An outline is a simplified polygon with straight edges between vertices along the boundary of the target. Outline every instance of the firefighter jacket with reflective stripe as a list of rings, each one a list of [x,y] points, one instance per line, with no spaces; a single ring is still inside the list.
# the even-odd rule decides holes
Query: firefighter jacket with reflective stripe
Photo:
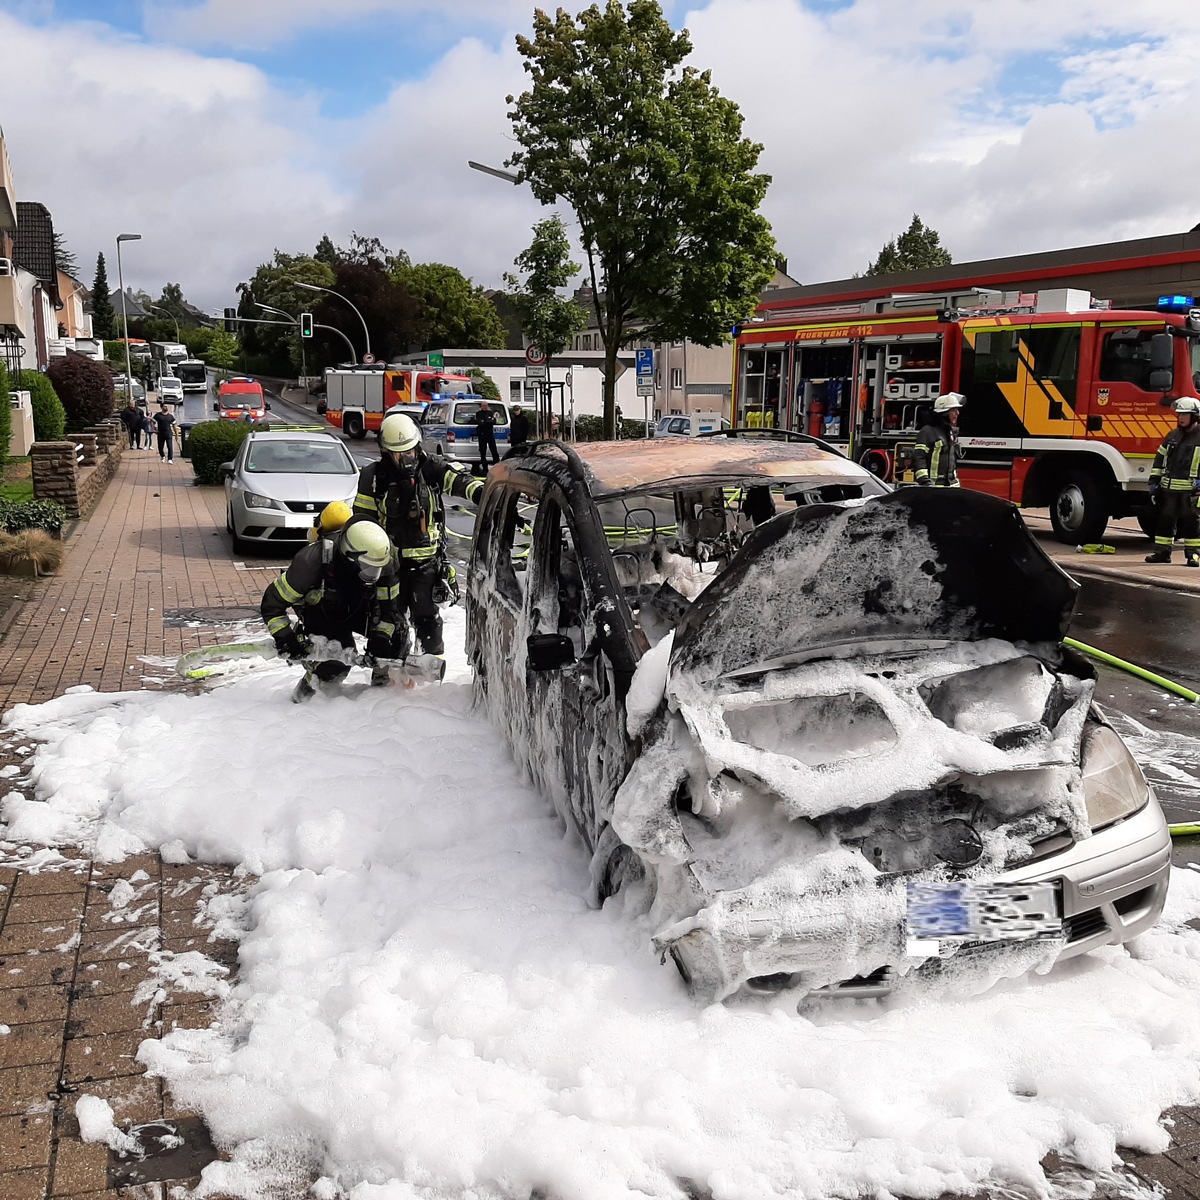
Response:
[[[403,476],[386,457],[363,468],[353,508],[354,515],[376,521],[386,530],[402,562],[419,563],[431,561],[438,556],[444,535],[444,509],[441,496],[447,492],[477,505],[484,483],[474,479],[467,467],[422,455],[414,477]]]
[[[1200,422],[1194,421],[1187,430],[1178,427],[1169,433],[1157,451],[1150,473],[1150,484],[1158,483],[1167,491],[1191,491],[1200,475]]]
[[[336,551],[334,539],[323,538],[303,546],[285,571],[265,589],[259,610],[272,637],[288,627],[287,608],[293,608],[303,621],[307,614],[320,614],[321,625],[349,623],[358,630],[369,633],[375,629],[391,637],[397,626],[396,604],[399,588],[395,572],[388,566],[376,581],[370,584],[362,580],[354,563]]]
[[[958,446],[957,430],[949,424],[931,423],[924,426],[919,432],[913,452],[916,482],[930,477],[936,486],[959,487],[957,474]]]

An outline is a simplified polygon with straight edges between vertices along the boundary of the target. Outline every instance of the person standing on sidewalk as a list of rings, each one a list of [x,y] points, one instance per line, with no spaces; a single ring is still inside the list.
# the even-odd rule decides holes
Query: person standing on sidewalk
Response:
[[[161,460],[173,463],[173,449],[175,433],[176,418],[168,409],[166,403],[162,402],[158,413],[154,414],[153,421],[156,427],[158,452]]]
[[[499,463],[499,457],[495,437],[496,414],[491,411],[488,401],[482,400],[475,419],[480,473],[485,475],[488,469],[487,452],[489,447],[493,463]]]
[[[130,449],[140,449],[143,417],[141,412],[132,398],[119,414],[120,419],[127,430]]]
[[[531,430],[530,420],[522,410],[521,406],[514,404],[511,409],[509,448],[504,457],[506,459],[518,456],[525,453],[530,440]]]
[[[1144,561],[1155,563],[1171,562],[1174,538],[1178,535],[1183,541],[1186,566],[1200,568],[1200,449],[1200,401],[1185,397],[1176,401],[1177,428],[1171,431],[1157,451],[1151,470],[1149,486],[1151,498],[1156,510],[1155,550]]]

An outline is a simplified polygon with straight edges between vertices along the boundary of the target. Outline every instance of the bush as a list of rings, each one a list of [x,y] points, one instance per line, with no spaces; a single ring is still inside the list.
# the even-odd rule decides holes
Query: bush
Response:
[[[8,396],[9,388],[16,385],[11,384],[4,363],[0,362],[0,413],[0,466],[6,462],[11,441],[12,425],[12,411]]]
[[[47,376],[62,404],[66,414],[66,428],[68,432],[78,432],[111,416],[114,410],[114,397],[112,375],[107,367],[90,359],[75,354],[52,360],[47,372]]]
[[[576,416],[576,437],[578,441],[603,441],[603,418],[598,416]],[[617,422],[617,439],[623,440],[645,439],[646,423],[642,420],[620,418]]]
[[[62,542],[40,527],[15,534],[0,532],[0,572],[46,574],[56,571],[61,564],[64,556],[64,548]]]
[[[50,380],[40,372],[33,370],[22,370],[18,376],[19,389],[30,391],[35,437],[37,441],[58,441],[64,439],[66,412]]]
[[[27,529],[42,528],[56,537],[60,535],[67,516],[65,508],[57,502],[45,500],[15,501],[0,500],[0,530],[12,534],[18,533]]]
[[[222,482],[217,469],[221,464],[234,458],[242,442],[252,429],[263,427],[240,421],[210,420],[197,424],[191,429],[188,439],[189,454],[197,483],[214,485]]]

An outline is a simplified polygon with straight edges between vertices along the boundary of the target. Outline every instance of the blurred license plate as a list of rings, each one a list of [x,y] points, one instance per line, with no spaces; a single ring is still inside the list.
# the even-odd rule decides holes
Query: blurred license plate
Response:
[[[1058,883],[1038,883],[1034,884],[949,882],[945,883],[909,882],[907,886],[907,935],[910,939],[995,941],[1061,937],[1063,932],[1060,892]]]

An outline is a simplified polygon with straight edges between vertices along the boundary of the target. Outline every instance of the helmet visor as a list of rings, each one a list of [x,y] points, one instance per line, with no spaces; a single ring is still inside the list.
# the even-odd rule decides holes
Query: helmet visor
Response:
[[[374,583],[380,578],[382,571],[382,566],[372,565],[364,558],[360,558],[356,563],[359,576],[365,583]]]

